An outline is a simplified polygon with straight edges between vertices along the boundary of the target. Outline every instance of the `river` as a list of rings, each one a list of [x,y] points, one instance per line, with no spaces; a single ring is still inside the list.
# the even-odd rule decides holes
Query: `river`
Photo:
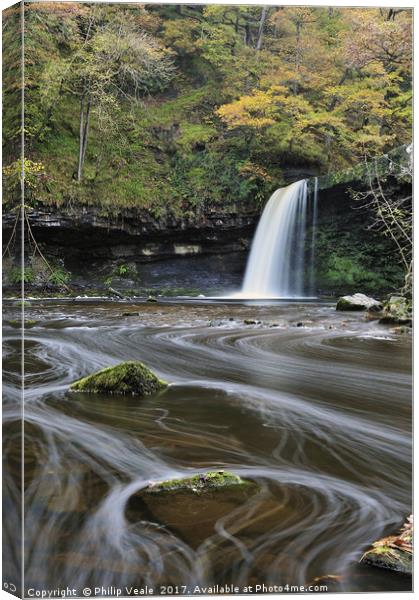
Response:
[[[25,570],[26,588],[144,585],[204,585],[227,584],[304,585],[323,575],[335,575],[334,586],[343,591],[411,590],[411,579],[357,563],[371,541],[397,531],[411,510],[411,338],[356,313],[338,313],[328,302],[252,303],[175,301],[159,303],[65,302],[32,302],[24,309],[30,326],[25,330]],[[187,507],[176,516],[178,527],[171,527],[146,512],[128,510],[130,496],[153,481],[222,467],[259,483],[259,491],[221,516],[208,514],[208,525],[189,527],[191,516]],[[20,342],[16,322],[20,309],[11,305],[4,308],[5,533],[8,572],[18,574],[19,421],[21,410],[18,382]],[[156,397],[143,398],[68,394],[68,386],[77,378],[125,360],[142,360],[171,384]]]

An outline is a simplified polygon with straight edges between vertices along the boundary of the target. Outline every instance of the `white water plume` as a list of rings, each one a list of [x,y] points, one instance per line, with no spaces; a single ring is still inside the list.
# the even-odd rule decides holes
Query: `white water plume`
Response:
[[[306,180],[300,180],[286,187],[280,188],[273,193],[264,210],[260,220],[253,240],[240,296],[246,298],[301,298],[307,296],[305,253],[307,220],[308,189]],[[312,220],[313,219],[310,261],[310,293],[312,294],[314,286],[314,251],[317,210],[317,185],[313,200]]]

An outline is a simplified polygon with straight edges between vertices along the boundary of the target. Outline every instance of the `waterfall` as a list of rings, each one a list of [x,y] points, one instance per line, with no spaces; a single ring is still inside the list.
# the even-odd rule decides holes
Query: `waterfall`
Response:
[[[314,290],[314,280],[315,242],[317,215],[317,179],[315,185],[311,214],[312,220],[312,233],[309,270],[309,286],[305,285],[306,275],[306,266],[305,262],[306,248],[307,202],[308,194],[306,180],[302,180],[275,191],[267,203],[260,220],[253,240],[240,296],[248,298],[300,298],[312,294]],[[305,293],[309,287],[309,294]]]
[[[312,233],[311,238],[310,261],[310,294],[314,297],[316,293],[315,276],[316,265],[315,262],[316,257],[315,254],[316,243],[317,227],[317,214],[318,192],[318,179],[316,176],[314,179],[314,186],[312,206]]]

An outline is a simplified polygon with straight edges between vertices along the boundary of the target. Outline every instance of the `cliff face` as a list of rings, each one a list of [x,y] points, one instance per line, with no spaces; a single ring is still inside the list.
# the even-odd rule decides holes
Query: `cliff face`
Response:
[[[36,240],[47,256],[71,273],[71,281],[77,287],[100,290],[110,282],[122,289],[145,289],[198,293],[221,293],[240,288],[250,246],[263,207],[248,207],[227,212],[211,210],[189,213],[182,218],[168,215],[156,218],[144,210],[125,209],[116,216],[106,215],[98,208],[90,207],[73,209],[33,210],[29,213],[29,221]],[[373,216],[352,199],[350,189],[365,186],[358,181],[336,183],[319,180],[318,215],[315,253],[317,290],[318,295],[334,295],[356,289],[369,293],[395,290],[403,284],[403,272],[391,241],[368,228]],[[4,215],[4,241],[8,239],[14,219],[14,215]],[[313,234],[308,226],[306,238],[307,253],[311,253],[310,244]],[[398,193],[407,193],[401,188]]]
[[[126,277],[114,277],[114,284],[123,289],[151,288],[160,289],[172,287],[181,291],[218,290],[239,287],[249,246],[259,217],[260,209],[221,213],[210,211],[180,218],[167,216],[157,219],[145,211],[124,210],[117,216],[104,215],[96,207],[74,211],[68,210],[30,211],[29,220],[33,234],[46,256],[59,263],[71,273],[72,282],[79,286],[97,289],[103,288],[104,284],[121,266],[126,266],[129,272]],[[9,239],[15,215],[3,215],[4,240]]]
[[[29,216],[30,224],[39,241],[48,245],[66,248],[75,253],[83,252],[88,249],[99,256],[109,255],[117,258],[126,255],[120,246],[133,246],[133,251],[139,260],[154,257],[174,256],[210,252],[228,251],[232,249],[244,249],[240,235],[245,239],[251,235],[259,215],[258,209],[241,213],[220,213],[214,212],[200,213],[182,218],[166,216],[157,219],[146,211],[124,210],[116,216],[102,215],[100,209],[90,208],[73,212],[68,210],[32,211]],[[73,236],[77,232],[77,242]]]

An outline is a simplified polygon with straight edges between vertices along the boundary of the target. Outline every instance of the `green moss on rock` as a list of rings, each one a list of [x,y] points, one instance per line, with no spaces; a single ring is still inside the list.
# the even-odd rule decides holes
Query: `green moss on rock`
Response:
[[[411,515],[400,530],[400,534],[387,537],[379,540],[373,543],[371,548],[363,555],[360,562],[365,564],[390,570],[409,575],[412,575],[413,559],[413,518]]]
[[[361,562],[365,564],[390,570],[406,574],[412,574],[413,554],[393,546],[390,541],[388,545],[385,540],[381,540],[373,545],[374,547],[363,555]],[[384,545],[377,545],[381,543]]]
[[[194,549],[199,547],[218,532],[217,524],[228,516],[247,504],[252,497],[259,492],[259,485],[255,482],[242,479],[238,476],[228,471],[217,470],[175,479],[163,481],[151,482],[148,486],[137,491],[129,499],[126,509],[126,516],[129,521],[135,523],[142,519],[147,518],[163,526]]]
[[[150,484],[144,491],[145,493],[156,494],[171,492],[186,491],[194,493],[202,493],[223,488],[236,486],[245,487],[254,485],[252,482],[242,479],[238,476],[228,471],[221,470],[219,471],[212,471],[184,478],[164,481]]]
[[[149,369],[142,363],[138,361],[128,361],[113,367],[106,368],[98,372],[77,381],[71,385],[70,390],[75,391],[95,393],[127,394],[142,396],[151,395],[167,387],[168,383],[160,379]]]
[[[8,323],[9,325],[15,328],[21,328],[22,326],[22,320],[18,319],[12,319],[14,320],[9,320]],[[38,321],[29,319],[23,321],[24,328],[30,328],[36,325]]]
[[[396,324],[412,326],[412,303],[406,298],[402,296],[391,296],[384,304],[382,316],[379,323]]]

